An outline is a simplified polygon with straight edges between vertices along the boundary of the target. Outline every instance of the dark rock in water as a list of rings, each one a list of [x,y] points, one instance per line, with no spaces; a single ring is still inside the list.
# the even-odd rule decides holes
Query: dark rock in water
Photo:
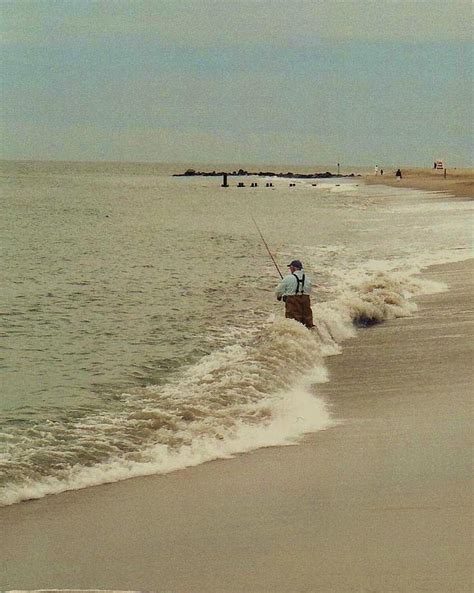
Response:
[[[354,318],[353,323],[356,327],[360,327],[362,328],[366,327],[370,327],[379,323],[379,320],[375,319],[374,317],[370,317],[365,315],[360,315],[355,320]]]

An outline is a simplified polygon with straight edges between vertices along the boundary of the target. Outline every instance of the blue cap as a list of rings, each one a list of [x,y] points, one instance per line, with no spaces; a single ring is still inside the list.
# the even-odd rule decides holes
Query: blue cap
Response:
[[[300,270],[304,267],[303,266],[300,260],[294,260],[287,266],[289,267],[293,267]]]

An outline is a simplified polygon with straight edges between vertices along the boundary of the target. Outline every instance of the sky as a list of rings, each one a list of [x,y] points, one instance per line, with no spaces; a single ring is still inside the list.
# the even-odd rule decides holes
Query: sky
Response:
[[[449,167],[473,166],[473,139],[472,4],[470,0],[369,0],[0,0],[1,88],[1,159],[206,163],[272,163],[302,165],[344,163],[363,166],[431,166],[435,159],[444,159]]]

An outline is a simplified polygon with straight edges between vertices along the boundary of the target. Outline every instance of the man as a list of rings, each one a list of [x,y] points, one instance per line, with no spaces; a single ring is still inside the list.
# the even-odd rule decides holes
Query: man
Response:
[[[276,289],[277,299],[285,301],[285,317],[295,320],[303,324],[309,329],[314,328],[313,318],[310,300],[311,286],[311,280],[304,274],[302,262],[298,260],[294,260],[288,266],[291,273],[284,277]]]

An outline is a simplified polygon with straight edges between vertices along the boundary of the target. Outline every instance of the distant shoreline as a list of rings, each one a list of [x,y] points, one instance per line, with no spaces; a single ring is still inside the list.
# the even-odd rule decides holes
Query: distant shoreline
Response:
[[[431,192],[442,192],[451,193],[455,197],[461,198],[474,199],[474,169],[446,169],[446,179],[443,172],[430,169],[422,169],[408,168],[402,170],[402,179],[398,181],[393,173],[386,172],[384,175],[376,175],[372,174],[363,176],[365,183],[424,190]]]

